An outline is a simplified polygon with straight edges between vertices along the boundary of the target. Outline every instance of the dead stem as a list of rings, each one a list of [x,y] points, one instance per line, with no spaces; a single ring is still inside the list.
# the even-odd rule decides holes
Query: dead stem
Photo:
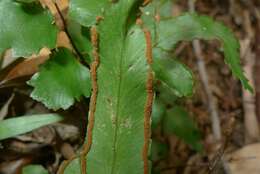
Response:
[[[257,11],[258,10],[255,10],[257,21],[256,33],[258,33],[255,37],[255,42],[256,48],[255,52],[256,52],[255,62],[255,66],[254,68],[255,72],[254,76],[255,82],[255,88],[256,94],[255,98],[256,102],[256,112],[258,119],[258,123],[260,123],[260,77],[259,79],[260,71],[260,40],[260,12]],[[259,13],[259,15],[258,16],[257,12]]]
[[[197,61],[199,73],[203,86],[205,90],[208,101],[208,108],[211,118],[212,129],[214,137],[216,141],[220,141],[221,139],[221,132],[220,121],[216,103],[211,89],[210,90],[209,79],[207,73],[206,67],[203,56],[201,48],[200,43],[198,40],[194,40],[192,43],[196,58],[197,58]],[[194,6],[195,0],[189,0],[189,8],[191,12],[194,12],[195,11],[195,7]]]
[[[250,15],[249,11],[244,11],[243,18],[244,18],[243,23],[242,23],[245,29],[247,37],[245,39],[241,40],[240,39],[241,50],[240,52],[241,58],[245,60],[245,63],[243,68],[246,75],[254,89],[255,89],[254,76],[254,67],[256,63],[255,55],[252,49],[252,43],[255,37],[255,34],[253,30],[252,24],[250,19]],[[256,109],[256,103],[254,94],[252,94],[248,91],[244,89],[242,90],[242,94],[244,113],[245,137],[245,142],[247,143],[251,143],[259,141],[260,136],[259,135],[259,126],[257,118]]]
[[[214,138],[216,142],[217,143],[221,143],[221,138],[222,140],[220,121],[219,117],[217,104],[212,93],[212,90],[210,89],[209,80],[207,73],[206,66],[204,61],[204,57],[202,53],[201,45],[199,40],[194,40],[192,43],[195,54],[195,55],[197,59],[198,68],[200,77],[206,93],[209,105],[208,108],[211,118],[212,129]],[[229,138],[229,136],[228,136],[223,146],[218,151],[216,155],[212,161],[209,167],[208,172],[209,174],[213,172],[216,168],[219,163],[223,166],[226,174],[230,173],[230,170],[224,157],[225,150],[226,150]],[[195,4],[196,0],[189,0],[189,8],[191,12],[195,12]]]

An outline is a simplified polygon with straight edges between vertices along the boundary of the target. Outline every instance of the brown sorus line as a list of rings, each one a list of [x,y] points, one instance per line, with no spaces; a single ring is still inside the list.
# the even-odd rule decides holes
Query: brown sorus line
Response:
[[[77,158],[76,157],[76,156],[72,158],[65,161],[63,161],[58,170],[57,174],[64,174],[64,172],[66,168],[70,163],[72,161]]]
[[[150,0],[144,0],[143,5],[146,5],[152,1]]]
[[[81,163],[81,168],[82,174],[86,174],[86,156],[89,151],[91,147],[92,141],[92,132],[94,125],[94,115],[96,107],[96,102],[98,89],[97,84],[97,70],[99,63],[98,44],[98,34],[95,26],[91,28],[91,41],[93,48],[93,54],[94,60],[92,64],[90,69],[92,84],[92,95],[90,100],[89,117],[89,122],[87,130],[87,143],[83,145],[83,149],[80,157]],[[73,158],[63,162],[58,171],[57,174],[64,174],[64,172],[66,168],[70,163],[71,161],[75,159],[75,157]]]
[[[149,66],[147,80],[146,85],[146,89],[147,95],[144,113],[144,142],[143,151],[142,155],[144,164],[144,174],[149,174],[149,159],[148,161],[149,146],[151,134],[150,122],[152,109],[153,97],[153,75],[151,67],[152,61],[152,47],[151,34],[149,30],[145,29],[143,29],[145,35],[146,43],[146,56],[147,62]]]
[[[99,65],[98,43],[98,35],[97,31],[96,26],[93,26],[91,29],[91,41],[93,48],[93,52],[92,52],[94,59],[93,63],[91,65],[90,71],[91,75],[92,85],[92,93],[90,101],[89,116],[89,120],[87,130],[87,143],[83,145],[83,149],[81,155],[81,166],[82,174],[86,174],[86,169],[87,165],[86,158],[87,153],[89,152],[92,144],[92,133],[94,125],[95,116],[94,116],[96,108],[96,103],[98,90],[97,79],[97,69]]]

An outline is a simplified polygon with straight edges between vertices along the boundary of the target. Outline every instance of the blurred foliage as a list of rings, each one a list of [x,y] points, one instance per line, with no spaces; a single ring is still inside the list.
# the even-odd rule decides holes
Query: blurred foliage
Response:
[[[167,111],[165,116],[163,120],[163,129],[166,134],[174,134],[182,139],[194,149],[200,152],[202,151],[202,144],[200,143],[201,139],[201,136],[196,124],[189,115],[188,113],[183,107],[179,106],[174,106],[174,107],[168,110]]]
[[[39,165],[27,165],[29,166],[25,166],[22,170],[22,174],[48,174],[48,171],[41,166]]]
[[[33,130],[49,124],[57,122],[62,120],[63,118],[62,116],[55,114],[40,114],[38,115],[31,115],[14,118],[11,118],[0,121],[0,140],[6,139],[12,137],[22,134],[26,133]]]

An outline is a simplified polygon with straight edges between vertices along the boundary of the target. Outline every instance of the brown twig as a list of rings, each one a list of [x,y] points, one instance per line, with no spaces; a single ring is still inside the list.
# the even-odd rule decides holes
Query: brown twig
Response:
[[[197,61],[199,73],[201,80],[207,96],[208,102],[208,109],[211,117],[212,129],[214,137],[216,141],[220,141],[221,139],[221,132],[220,121],[218,112],[217,105],[213,96],[212,91],[210,88],[208,75],[207,74],[206,66],[204,61],[204,57],[202,53],[202,50],[200,45],[200,41],[196,40],[195,39],[192,43],[196,58],[197,58]],[[195,0],[189,0],[189,8],[191,12],[194,12],[195,10],[194,4]]]
[[[259,79],[260,73],[260,41],[260,12],[255,9],[255,14],[257,21],[256,30],[255,43],[256,47],[255,50],[256,56],[255,65],[254,70],[255,68],[255,73],[254,77],[255,81],[256,99],[256,113],[258,118],[258,122],[260,122],[260,77]]]
[[[255,96],[246,90],[244,88],[242,93],[243,97],[244,118],[244,121],[246,133],[245,139],[246,143],[250,143],[258,141],[260,137],[259,134],[259,127],[256,114],[255,101]],[[241,57],[247,61],[245,61],[244,70],[246,75],[247,73],[247,76],[253,87],[254,89],[254,75],[253,68],[255,64],[255,56],[253,52],[252,53],[251,43],[254,38],[254,33],[252,27],[252,25],[250,19],[250,14],[248,11],[244,11],[244,16],[243,24],[247,34],[247,36],[245,39],[241,40]]]
[[[209,83],[209,79],[207,73],[206,66],[204,60],[204,58],[199,40],[194,40],[192,43],[196,58],[197,58],[197,62],[200,76],[208,99],[209,108],[208,108],[211,118],[212,129],[214,138],[217,143],[220,143],[222,137],[221,133],[221,129],[219,116],[218,112],[217,103],[216,103],[211,89]],[[209,174],[213,172],[218,164],[221,163],[226,173],[230,173],[229,170],[227,163],[224,157],[224,153],[227,147],[230,134],[226,139],[225,143],[224,144],[220,149],[208,168],[208,172]],[[189,0],[189,8],[191,12],[195,12],[195,4],[196,0]]]
[[[259,52],[257,48],[259,44],[260,40],[259,33],[260,29],[258,32],[259,25],[255,25],[256,30],[254,33],[254,29],[252,25],[251,17],[254,16],[257,21],[260,21],[259,12],[257,8],[257,4],[254,4],[254,1],[241,0],[245,7],[238,7],[241,9],[246,7],[247,9],[243,10],[241,14],[240,14],[243,27],[245,31],[246,36],[242,39],[240,41],[241,48],[240,53],[241,58],[243,58],[245,62],[244,66],[244,70],[253,88],[256,89],[256,96],[255,96],[246,90],[244,88],[242,92],[243,98],[244,119],[245,131],[245,135],[246,133],[245,139],[246,143],[251,143],[259,140],[260,136],[259,135],[259,123],[260,119],[259,108],[260,104],[259,99],[259,89],[260,83],[259,78],[259,60],[255,56],[259,55],[258,52]],[[230,6],[238,6],[235,0],[230,0]],[[255,40],[256,49],[254,54],[253,50],[253,46]],[[236,14],[233,14],[234,18],[236,17]],[[256,23],[260,24],[260,22]]]

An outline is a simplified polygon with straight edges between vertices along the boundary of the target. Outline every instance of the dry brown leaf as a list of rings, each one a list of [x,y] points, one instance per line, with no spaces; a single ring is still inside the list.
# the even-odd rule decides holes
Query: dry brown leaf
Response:
[[[0,121],[4,119],[8,113],[9,106],[12,101],[14,97],[14,94],[11,95],[11,96],[2,107],[0,110]]]
[[[53,0],[40,0],[41,4],[45,7],[48,7],[53,15],[56,15],[57,13],[57,9],[56,11],[55,5]],[[69,4],[68,0],[57,0],[55,1],[59,8],[62,12],[66,11],[68,8]]]
[[[62,19],[61,18],[56,8],[53,0],[40,0],[40,1],[43,6],[43,7],[47,7],[55,18],[55,21],[57,25],[60,29],[63,29],[64,28]],[[55,1],[60,10],[65,17],[66,15],[69,4],[68,0],[57,0]]]
[[[228,166],[230,170],[230,174],[259,174],[260,172],[260,145],[259,143],[257,144],[253,144],[245,146],[239,150],[227,155],[228,162]]]
[[[12,161],[4,162],[0,164],[0,173],[5,174],[20,174],[22,170],[23,167],[31,162],[31,158],[30,160],[27,156],[26,158],[21,158],[17,160]]]
[[[67,48],[72,51],[73,49],[70,43],[70,41],[67,35],[64,31],[62,31],[58,33],[57,44],[56,42],[57,47],[63,47]]]
[[[1,65],[1,69],[5,68],[6,67],[16,60],[16,58],[13,58],[12,55],[11,49],[7,49],[3,55],[3,59]]]
[[[37,72],[38,70],[39,65],[43,63],[48,59],[50,54],[50,50],[46,48],[43,48],[40,52],[38,56],[34,55],[29,58],[26,59],[20,63],[19,63],[7,73],[1,82],[1,84],[3,84],[9,81],[17,78],[31,75]]]

